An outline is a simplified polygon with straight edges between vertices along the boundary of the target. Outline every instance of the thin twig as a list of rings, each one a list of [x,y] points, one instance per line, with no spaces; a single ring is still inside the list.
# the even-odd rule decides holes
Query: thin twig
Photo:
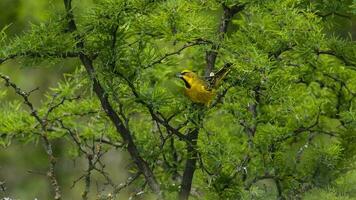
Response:
[[[155,112],[152,106],[143,100],[137,90],[133,83],[126,77],[121,73],[117,71],[114,73],[116,74],[122,78],[127,84],[130,88],[134,96],[136,97],[137,101],[138,102],[147,108],[152,118],[152,119],[156,121],[162,125],[168,130],[172,132],[174,134],[180,139],[183,140],[187,140],[186,136],[179,131],[179,129],[173,127],[169,124],[169,120],[165,119],[162,114]]]
[[[307,142],[302,146],[301,146],[296,155],[296,164],[299,164],[300,163],[303,152],[310,146],[310,144],[312,141],[316,134],[316,132],[311,132],[308,137]]]
[[[24,52],[15,54],[11,54],[3,58],[0,58],[0,64],[4,63],[5,61],[21,57],[41,58],[52,57],[61,58],[65,58],[78,57],[79,53],[77,52],[64,52],[66,53],[58,52],[54,53],[50,52],[45,53],[41,52],[42,53],[29,51],[28,52]]]
[[[330,17],[336,16],[350,20],[352,19],[352,17],[347,15],[342,14],[337,12],[331,12],[323,14],[317,12],[316,14],[315,12],[316,15],[324,19],[330,16],[332,16]]]
[[[82,194],[82,198],[83,200],[87,200],[88,198],[88,194],[90,190],[91,180],[91,173],[94,168],[93,159],[93,157],[91,154],[87,155],[88,165],[88,167],[86,173],[84,177],[85,177],[85,186],[84,190]]]
[[[50,162],[49,171],[48,169],[47,175],[49,178],[51,182],[53,189],[55,193],[54,195],[54,199],[59,200],[61,199],[61,192],[57,178],[54,171],[55,171],[56,159],[53,154],[53,152],[52,145],[47,137],[47,124],[46,120],[41,118],[37,111],[34,107],[32,103],[30,102],[29,97],[30,93],[25,92],[20,89],[16,84],[10,81],[10,78],[2,74],[0,74],[0,78],[2,78],[5,82],[6,86],[13,88],[15,91],[15,93],[22,97],[24,101],[24,104],[28,106],[30,109],[31,117],[32,115],[41,126],[41,137],[44,143],[45,148],[48,158]]]
[[[120,184],[115,188],[113,192],[113,196],[115,196],[123,189],[127,187],[137,179],[141,174],[142,173],[138,173],[134,174],[135,175],[129,177],[125,182]]]
[[[174,55],[178,55],[184,50],[190,47],[196,46],[199,45],[207,44],[211,44],[212,42],[206,40],[200,39],[196,39],[195,41],[189,42],[185,44],[180,48],[176,51],[169,53],[167,53],[160,58],[159,58],[143,68],[145,69],[149,68],[157,64],[159,64],[163,62],[163,61],[169,57]]]

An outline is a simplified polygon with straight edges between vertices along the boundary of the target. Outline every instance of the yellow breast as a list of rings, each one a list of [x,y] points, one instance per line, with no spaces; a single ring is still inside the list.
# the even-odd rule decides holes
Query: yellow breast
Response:
[[[192,85],[192,87],[191,88],[187,88],[185,89],[185,93],[193,102],[197,103],[201,103],[207,105],[205,106],[209,106],[215,94],[215,92],[211,90],[207,90],[205,86],[201,85]]]
[[[208,84],[195,73],[191,71],[187,70],[183,70],[180,74],[176,75],[184,81],[185,85],[185,95],[192,101],[196,103],[201,103],[207,105],[205,106],[209,106],[215,94],[214,90],[208,89]]]

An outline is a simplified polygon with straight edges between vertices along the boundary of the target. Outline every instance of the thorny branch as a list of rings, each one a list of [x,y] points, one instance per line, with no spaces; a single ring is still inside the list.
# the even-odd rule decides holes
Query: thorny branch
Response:
[[[104,171],[105,166],[101,163],[100,159],[103,155],[100,151],[100,144],[108,144],[117,147],[117,144],[114,143],[105,139],[94,139],[91,147],[84,142],[84,144],[80,139],[77,133],[64,125],[62,121],[59,121],[63,129],[67,130],[67,131],[71,136],[79,149],[86,157],[88,161],[88,167],[85,174],[81,176],[73,182],[72,188],[79,181],[83,179],[85,180],[85,186],[84,191],[82,194],[82,199],[88,199],[88,194],[90,190],[91,180],[91,174],[93,170],[98,172],[106,179],[107,183],[113,187],[113,191],[111,195],[114,197],[118,194],[117,193],[130,184],[141,174],[140,172],[132,178],[129,178],[125,184],[116,185],[107,172]],[[99,144],[99,151],[97,148],[96,142],[100,143]],[[100,168],[96,165],[98,164],[102,167]],[[83,146],[87,147],[85,150]]]
[[[82,194],[82,198],[83,200],[87,200],[88,198],[88,194],[90,189],[91,181],[91,173],[94,168],[93,165],[94,167],[93,161],[93,157],[90,153],[88,156],[87,154],[88,166],[88,167],[86,171],[85,178],[85,188],[83,193]]]
[[[76,144],[81,152],[85,155],[87,160],[88,160],[88,167],[85,174],[81,176],[76,180],[73,183],[72,187],[74,187],[76,183],[82,179],[86,180],[85,181],[85,186],[84,190],[82,194],[82,198],[83,200],[87,200],[88,198],[88,196],[87,196],[89,192],[91,183],[91,173],[94,168],[95,165],[99,158],[98,157],[96,163],[95,161],[93,162],[94,156],[93,158],[94,153],[95,155],[94,144],[93,144],[92,148],[88,148],[92,150],[92,152],[88,152],[87,150],[83,148],[82,142],[80,140],[78,135],[73,131],[69,128],[65,126],[63,122],[59,120],[59,122],[61,125],[63,129],[67,130],[67,131],[71,136],[73,140]],[[84,145],[87,146],[89,145]]]
[[[83,179],[85,180],[85,186],[84,191],[82,194],[82,199],[88,199],[88,197],[87,196],[90,190],[91,180],[91,172],[94,170],[98,172],[105,178],[109,185],[111,185],[114,189],[112,195],[116,196],[117,194],[121,189],[125,187],[125,186],[121,184],[118,187],[110,177],[108,173],[104,171],[105,166],[101,162],[100,160],[103,154],[101,153],[100,152],[100,145],[105,143],[111,145],[115,147],[118,145],[114,143],[105,139],[93,139],[93,143],[91,146],[86,143],[81,141],[77,133],[73,130],[68,127],[65,126],[61,120],[57,120],[60,124],[62,128],[66,130],[72,138],[75,143],[80,151],[81,152],[85,155],[87,160],[88,160],[88,167],[85,174],[81,176],[73,182],[72,188],[73,187],[74,187],[77,182]],[[98,150],[96,142],[100,143],[99,144]],[[101,168],[97,167],[97,164],[100,164]]]
[[[2,74],[0,74],[0,78],[4,80],[6,85],[7,86],[13,88],[15,91],[15,93],[22,97],[24,101],[24,104],[28,106],[30,109],[31,117],[32,115],[41,126],[41,137],[44,143],[45,148],[50,164],[47,174],[51,182],[53,189],[55,193],[54,195],[54,199],[59,200],[61,199],[61,192],[55,172],[56,159],[53,154],[53,152],[52,145],[47,136],[48,131],[47,128],[47,122],[45,118],[41,118],[37,111],[34,107],[32,103],[30,102],[29,97],[30,93],[25,92],[19,88],[16,84],[10,81],[10,78]]]
[[[99,138],[101,139],[96,139],[96,142],[98,142],[112,146],[117,149],[119,148],[123,148],[124,146],[122,143],[114,142],[104,138]]]
[[[80,99],[80,96],[75,97],[73,98],[69,98],[63,97],[61,101],[58,103],[54,104],[54,102],[56,95],[53,95],[52,102],[50,103],[49,108],[46,113],[44,117],[45,121],[48,121],[48,118],[50,114],[51,113],[56,109],[62,105],[67,101],[71,101]]]
[[[125,182],[118,185],[114,190],[113,194],[114,196],[119,193],[122,189],[128,186],[138,178],[141,174],[142,173],[138,173],[134,174],[135,175],[129,177]]]
[[[142,173],[140,172],[137,173],[132,176],[129,177],[125,182],[118,185],[116,185],[110,177],[108,173],[104,171],[103,166],[101,169],[95,166],[94,165],[94,170],[101,174],[105,179],[108,183],[110,185],[114,188],[113,192],[110,194],[108,195],[111,197],[116,197],[119,192],[126,187],[133,183]]]
[[[136,88],[132,82],[120,72],[116,71],[115,73],[122,78],[123,78],[130,88],[134,96],[136,97],[137,101],[138,102],[147,108],[153,120],[157,121],[159,124],[163,125],[166,129],[170,131],[174,134],[180,139],[183,140],[187,140],[186,136],[180,132],[178,128],[175,128],[170,125],[169,122],[163,115],[156,112],[154,110],[152,106],[143,100],[142,99]]]

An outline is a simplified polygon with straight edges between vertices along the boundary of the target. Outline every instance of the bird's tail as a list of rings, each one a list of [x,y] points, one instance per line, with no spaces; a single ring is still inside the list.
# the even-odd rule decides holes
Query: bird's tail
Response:
[[[226,76],[231,70],[231,66],[234,64],[230,63],[225,63],[223,67],[217,72],[214,74],[211,80],[210,86],[213,88],[216,88],[219,84]]]

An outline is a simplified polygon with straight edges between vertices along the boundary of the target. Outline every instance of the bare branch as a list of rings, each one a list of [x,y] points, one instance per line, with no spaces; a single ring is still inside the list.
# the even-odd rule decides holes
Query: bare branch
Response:
[[[66,100],[67,101],[71,101],[80,99],[80,96],[78,96],[73,98],[69,98],[63,97],[62,99],[59,103],[52,105],[50,105],[49,109],[48,109],[44,118],[44,120],[46,120],[47,121],[49,114],[59,107],[60,106],[64,104]],[[53,96],[52,102],[49,104],[53,104],[53,102],[55,98],[55,96]]]
[[[27,172],[31,174],[33,174],[43,176],[47,176],[47,174],[41,171],[28,170]]]
[[[116,71],[115,74],[116,74],[125,80],[125,81],[130,88],[134,96],[136,97],[137,101],[138,102],[147,108],[153,120],[154,120],[163,125],[166,129],[170,131],[174,134],[180,139],[183,140],[187,140],[186,136],[179,131],[179,129],[173,127],[169,124],[169,120],[165,119],[162,114],[160,116],[157,114],[156,113],[151,105],[144,101],[142,99],[136,88],[132,82],[120,72]]]
[[[28,93],[23,91],[15,84],[11,82],[9,77],[2,74],[0,74],[0,78],[1,78],[5,81],[5,85],[11,87],[15,90],[15,93],[22,97],[24,101],[24,105],[25,103],[30,109],[31,114],[42,126],[43,124],[42,120],[39,116],[36,109],[35,109],[33,105],[29,100],[29,95]]]
[[[50,162],[49,171],[48,169],[47,175],[49,178],[51,182],[53,189],[55,193],[54,195],[54,199],[59,200],[61,199],[61,193],[59,185],[54,171],[56,163],[56,159],[53,154],[53,152],[52,145],[47,137],[47,124],[45,120],[40,117],[37,111],[29,100],[29,96],[30,94],[21,90],[18,86],[10,81],[9,77],[6,76],[2,74],[0,74],[0,78],[4,80],[6,85],[14,89],[16,94],[17,94],[23,98],[24,102],[24,104],[28,106],[30,109],[31,114],[41,126],[41,137],[44,143],[46,152],[49,160]]]
[[[113,196],[116,196],[120,191],[128,186],[136,180],[141,174],[142,173],[138,173],[134,174],[135,175],[129,177],[124,183],[122,183],[115,188],[113,192]]]
[[[62,120],[58,119],[57,121],[58,121],[61,127],[62,128],[67,131],[72,138],[74,142],[82,153],[86,155],[88,154],[87,150],[84,149],[81,142],[79,137],[78,134],[68,127],[65,126]]]
[[[73,182],[70,188],[73,189],[78,182],[84,178],[85,178],[86,175],[84,174],[82,175],[75,180]]]
[[[88,156],[87,154],[88,166],[86,173],[84,177],[85,181],[85,186],[84,190],[82,194],[82,198],[83,200],[87,200],[88,198],[88,194],[90,190],[91,180],[91,173],[94,168],[93,157],[90,153]]]
[[[111,141],[109,139],[101,138],[100,139],[96,139],[95,141],[101,143],[109,145],[115,147],[116,149],[121,148],[125,147],[124,146],[124,144]]]

